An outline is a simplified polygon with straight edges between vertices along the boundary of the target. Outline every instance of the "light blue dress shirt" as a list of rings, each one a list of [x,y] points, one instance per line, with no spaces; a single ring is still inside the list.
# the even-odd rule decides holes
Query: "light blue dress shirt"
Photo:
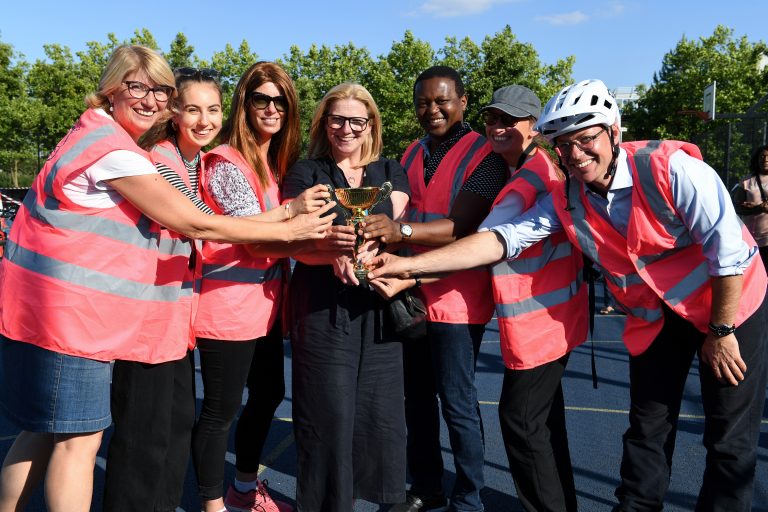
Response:
[[[734,209],[727,190],[716,172],[705,163],[678,149],[669,159],[671,189],[675,210],[688,228],[694,241],[701,245],[707,261],[710,276],[722,276],[742,274],[758,250],[757,245],[751,246],[742,240],[741,222]],[[502,201],[489,215],[479,230],[491,230],[499,234],[505,241],[507,258],[517,257],[522,251],[553,233],[563,229],[555,210],[551,195],[546,196],[527,211],[521,214],[521,197],[510,194],[508,200]],[[632,203],[633,178],[629,168],[627,153],[622,149],[619,156],[616,173],[605,198],[587,189],[586,196],[592,207],[622,234],[626,237]],[[572,196],[571,201],[579,199]]]

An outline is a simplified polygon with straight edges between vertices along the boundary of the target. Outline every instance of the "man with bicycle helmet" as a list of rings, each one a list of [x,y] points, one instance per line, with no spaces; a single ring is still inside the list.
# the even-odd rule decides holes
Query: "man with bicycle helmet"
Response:
[[[620,484],[615,493],[619,501],[615,511],[660,510],[668,487],[679,413],[686,380],[694,355],[698,354],[707,459],[696,510],[748,511],[751,507],[757,448],[766,384],[766,274],[755,241],[739,221],[725,187],[713,169],[703,162],[697,146],[681,141],[639,141],[621,144],[619,112],[615,101],[601,80],[587,80],[565,87],[546,104],[536,127],[554,146],[567,179],[525,213],[510,223],[492,228],[505,246],[505,257],[515,257],[536,242],[562,229],[573,244],[602,269],[606,283],[627,317],[623,337],[630,354],[630,425],[624,436]],[[417,277],[419,268],[429,267],[428,259],[412,259],[402,276]],[[473,250],[466,248],[463,259],[473,258]]]
[[[750,510],[756,460],[756,447],[766,386],[765,273],[755,241],[738,220],[725,187],[713,169],[703,162],[697,146],[680,141],[642,141],[620,144],[620,118],[616,102],[600,80],[586,80],[565,88],[548,102],[537,127],[553,144],[562,165],[571,176],[562,193],[552,193],[551,202],[531,214],[552,217],[551,229],[564,229],[573,243],[603,269],[608,287],[628,314],[623,339],[630,353],[630,426],[625,434],[617,510],[661,510],[668,485],[679,412],[685,383],[694,355],[699,353],[701,393],[704,405],[707,461],[696,510]],[[535,216],[516,220],[518,240],[525,240],[526,226]]]

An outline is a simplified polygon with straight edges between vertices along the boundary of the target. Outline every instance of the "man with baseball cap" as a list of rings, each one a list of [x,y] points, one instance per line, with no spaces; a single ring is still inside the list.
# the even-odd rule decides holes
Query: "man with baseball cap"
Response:
[[[574,245],[600,267],[609,290],[627,315],[622,339],[629,352],[630,396],[629,428],[624,435],[621,481],[615,493],[619,501],[613,511],[662,510],[670,480],[676,433],[689,370],[697,354],[707,461],[695,510],[741,512],[751,511],[757,460],[757,449],[768,376],[768,344],[766,288],[768,280],[754,240],[736,215],[727,190],[717,173],[701,159],[699,148],[687,142],[667,140],[620,142],[620,118],[617,103],[601,80],[585,80],[566,87],[547,102],[536,128],[553,144],[562,165],[569,171],[569,177],[527,212],[505,225],[492,228],[498,239],[497,253],[509,257],[525,254],[536,241],[563,231]],[[440,250],[395,262],[372,273],[417,278],[424,268],[435,270],[434,260],[443,257]],[[459,265],[478,264],[469,237],[455,242],[455,258],[438,269],[446,272]]]
[[[568,445],[561,379],[571,350],[586,339],[588,320],[587,292],[581,276],[582,258],[562,233],[541,241],[522,253],[516,260],[506,259],[502,242],[491,228],[509,222],[533,205],[539,197],[547,194],[563,177],[546,152],[536,147],[534,126],[540,114],[540,101],[533,91],[521,85],[510,85],[495,91],[490,104],[482,109],[486,135],[493,150],[504,158],[511,170],[510,180],[498,196],[491,211],[478,232],[463,239],[473,247],[471,259],[462,258],[461,247],[454,243],[431,252],[428,266],[419,265],[419,273],[461,270],[452,261],[467,259],[464,269],[489,264],[492,275],[493,294],[499,326],[501,350],[506,368],[498,410],[505,447],[519,500],[527,511],[577,511],[577,502]],[[388,272],[387,267],[372,272],[378,276]]]

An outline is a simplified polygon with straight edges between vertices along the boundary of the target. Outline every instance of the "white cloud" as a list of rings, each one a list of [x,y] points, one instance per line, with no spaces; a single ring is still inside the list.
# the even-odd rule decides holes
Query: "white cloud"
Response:
[[[608,14],[612,16],[617,16],[621,14],[625,11],[627,6],[623,3],[619,2],[613,2],[610,7]]]
[[[431,15],[435,17],[453,17],[477,14],[488,10],[495,5],[509,3],[515,0],[428,0],[419,6],[419,13]]]
[[[535,20],[547,23],[553,25],[576,25],[587,21],[590,17],[579,11],[573,11],[573,12],[542,16],[537,16]]]

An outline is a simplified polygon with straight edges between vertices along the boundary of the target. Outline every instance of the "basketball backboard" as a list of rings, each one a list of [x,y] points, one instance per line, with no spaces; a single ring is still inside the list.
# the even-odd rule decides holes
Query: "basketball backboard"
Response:
[[[710,121],[714,120],[716,115],[716,81],[714,81],[704,89],[703,96],[703,111],[706,112]]]

